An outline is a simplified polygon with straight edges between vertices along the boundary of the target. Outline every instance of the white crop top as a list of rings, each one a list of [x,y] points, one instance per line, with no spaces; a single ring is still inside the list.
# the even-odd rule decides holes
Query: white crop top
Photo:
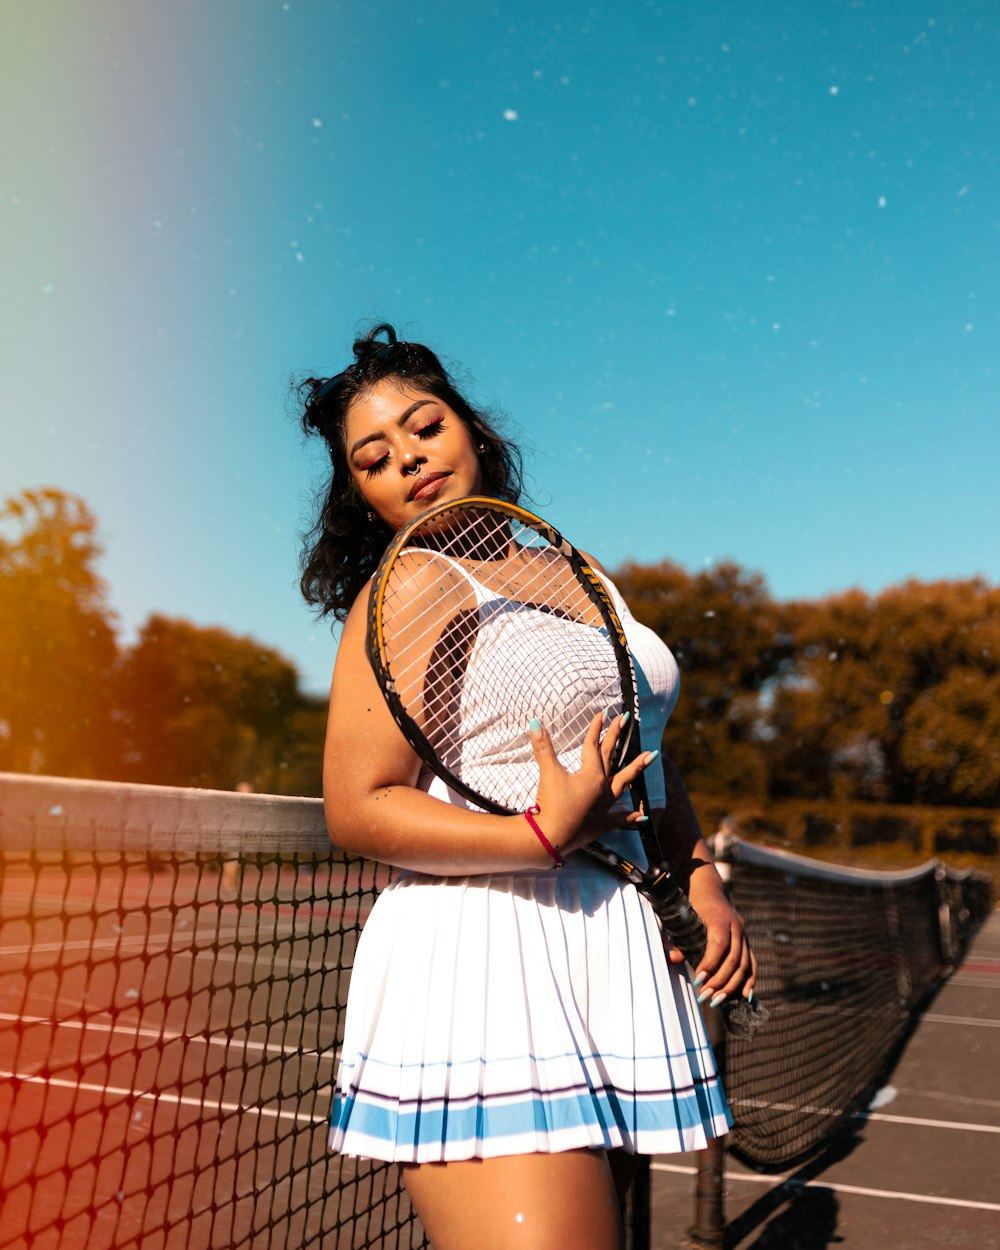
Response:
[[[537,769],[528,734],[528,721],[536,716],[547,728],[559,759],[570,769],[578,767],[582,742],[577,734],[572,741],[563,732],[570,719],[568,712],[582,710],[588,719],[604,709],[601,692],[589,690],[566,671],[559,682],[540,687],[537,675],[557,670],[567,654],[566,631],[573,630],[573,648],[580,647],[580,628],[550,613],[512,614],[504,601],[462,569],[476,595],[480,620],[475,648],[488,647],[492,660],[502,665],[509,696],[501,710],[491,698],[488,708],[477,695],[474,681],[469,682],[462,695],[458,733],[448,753],[450,765],[476,790],[476,772],[499,763],[524,773],[524,806],[531,804],[537,784]],[[619,614],[633,658],[639,704],[642,750],[657,750],[679,691],[679,673],[673,654],[652,630],[636,621],[612,581],[603,576]],[[638,833],[628,828],[602,838],[602,843],[642,867],[646,864]],[[471,804],[429,769],[422,769],[417,785],[429,794],[451,804],[471,808]],[[662,768],[657,761],[647,770],[645,779],[651,808],[660,809],[666,804]],[[624,812],[632,810],[626,793],[612,810]],[[469,674],[475,673],[477,665],[470,663]]]

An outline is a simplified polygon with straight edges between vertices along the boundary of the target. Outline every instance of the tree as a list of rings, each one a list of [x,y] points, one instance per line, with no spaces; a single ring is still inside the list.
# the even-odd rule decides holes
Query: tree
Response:
[[[615,573],[615,581],[638,620],[653,629],[673,650],[681,671],[681,694],[665,735],[665,743],[689,787],[709,793],[765,796],[767,789],[766,722],[762,715],[762,697],[790,660],[791,642],[779,609],[769,595],[763,578],[728,561],[691,575],[670,561],[648,566],[628,564]]]
[[[126,774],[137,780],[173,785],[233,788],[244,782],[261,791],[287,792],[285,777],[293,747],[299,749],[288,730],[308,703],[299,692],[297,669],[275,650],[217,627],[200,627],[186,621],[153,614],[141,629],[138,640],[125,656],[117,687],[127,726]]]
[[[117,653],[113,614],[106,601],[106,586],[93,567],[101,551],[96,536],[97,520],[79,497],[54,489],[37,489],[6,500],[0,510],[0,769],[91,777],[104,775],[117,754],[117,733],[112,714],[110,679]]]
[[[993,805],[1000,796],[1000,762],[997,755],[996,695],[1000,681],[1000,592],[977,578],[964,581],[928,583],[909,581],[872,597],[856,589],[812,603],[789,605],[797,657],[794,671],[777,692],[771,709],[773,792],[811,798],[821,794],[885,801]]]

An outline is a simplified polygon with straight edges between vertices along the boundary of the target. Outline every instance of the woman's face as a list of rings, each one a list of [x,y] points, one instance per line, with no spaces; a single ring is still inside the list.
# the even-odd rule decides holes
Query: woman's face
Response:
[[[436,397],[395,380],[386,379],[357,398],[347,412],[344,429],[345,448],[348,467],[369,508],[394,532],[435,503],[482,493],[482,473],[469,430],[453,409]]]

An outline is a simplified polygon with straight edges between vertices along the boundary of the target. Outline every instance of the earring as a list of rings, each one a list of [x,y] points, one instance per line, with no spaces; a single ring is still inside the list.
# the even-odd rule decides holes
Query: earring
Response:
[[[485,452],[487,448],[485,443],[481,443],[477,445],[476,449],[479,454],[481,454]]]
[[[372,523],[376,520],[375,515],[370,509],[367,513],[367,518],[370,523]]]

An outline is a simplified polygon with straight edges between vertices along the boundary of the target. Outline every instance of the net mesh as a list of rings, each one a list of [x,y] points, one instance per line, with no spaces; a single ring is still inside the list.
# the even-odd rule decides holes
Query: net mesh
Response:
[[[392,1167],[330,1155],[327,1125],[350,972],[359,931],[389,872],[331,849],[318,801],[0,775],[0,1247],[186,1249],[419,1247],[427,1244]],[[737,1122],[729,1141],[738,1154],[760,1167],[780,1167],[815,1152],[846,1119],[864,1109],[920,1005],[962,950],[990,905],[990,883],[982,874],[949,872],[936,863],[910,873],[855,873],[742,843],[728,843],[732,892],[760,959],[759,991],[772,1011],[769,1023],[749,1042],[727,1041],[725,1082]],[[628,1213],[629,1246],[643,1246],[648,1201]]]
[[[0,779],[0,899],[0,1184],[4,1197],[0,1246],[74,1247],[415,1247],[427,1244],[402,1195],[396,1169],[330,1155],[325,1140],[347,988],[358,932],[388,874],[380,867],[331,851],[318,801],[9,777]]]
[[[836,868],[814,861],[730,839],[717,841],[716,853],[730,864],[730,894],[746,925],[759,963],[757,991],[769,1007],[769,1023],[750,1040],[727,1039],[724,1082],[736,1121],[728,1144],[744,1160],[765,1168],[785,1167],[816,1152],[834,1132],[868,1105],[923,1002],[960,953],[990,906],[990,882],[984,874],[951,872],[935,861],[909,872],[873,872]]]

